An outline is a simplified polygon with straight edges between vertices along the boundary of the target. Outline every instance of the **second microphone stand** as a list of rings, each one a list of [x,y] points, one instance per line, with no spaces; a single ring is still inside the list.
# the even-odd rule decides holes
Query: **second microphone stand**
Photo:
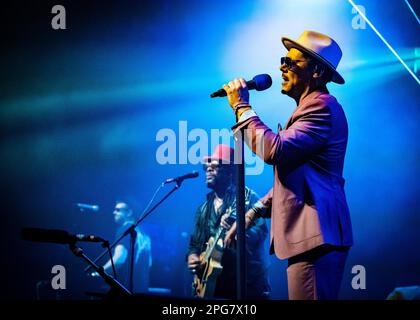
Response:
[[[100,267],[93,261],[88,258],[80,247],[76,246],[76,242],[69,244],[70,249],[74,255],[81,258],[89,264],[89,267],[93,268],[105,281],[111,288],[112,297],[126,297],[132,295],[131,291],[127,290],[124,286],[113,277],[107,274],[102,267]]]

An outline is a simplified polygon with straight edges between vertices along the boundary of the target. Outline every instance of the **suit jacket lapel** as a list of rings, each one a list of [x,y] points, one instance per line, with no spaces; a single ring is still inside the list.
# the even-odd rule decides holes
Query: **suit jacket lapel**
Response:
[[[284,128],[287,129],[290,127],[293,121],[293,117],[294,113],[293,112],[286,124]]]

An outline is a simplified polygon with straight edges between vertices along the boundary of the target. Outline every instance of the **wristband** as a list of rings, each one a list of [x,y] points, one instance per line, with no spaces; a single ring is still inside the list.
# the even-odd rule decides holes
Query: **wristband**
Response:
[[[246,107],[250,107],[249,103],[245,102],[241,102],[237,104],[233,107],[233,109],[236,116],[238,111],[239,110]]]

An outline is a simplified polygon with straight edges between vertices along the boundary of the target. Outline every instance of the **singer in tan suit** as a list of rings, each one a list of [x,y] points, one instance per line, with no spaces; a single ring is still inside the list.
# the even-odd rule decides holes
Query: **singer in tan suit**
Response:
[[[238,123],[233,127],[234,132],[243,128],[245,141],[252,150],[267,163],[274,167],[274,184],[269,193],[260,200],[259,210],[254,209],[247,212],[247,222],[258,216],[271,217],[270,253],[274,253],[281,259],[289,259],[287,272],[289,299],[337,299],[349,248],[353,243],[351,222],[344,189],[343,168],[348,136],[347,121],[342,107],[326,88],[326,84],[331,81],[342,85],[345,81],[336,69],[343,53],[337,43],[326,35],[311,31],[305,31],[296,41],[286,38],[282,38],[283,43],[288,50],[287,56],[282,59],[280,69],[282,73],[282,92],[295,100],[297,106],[284,129],[274,133],[264,124],[250,106],[246,81],[242,78],[234,80],[223,86],[228,95],[229,103],[236,114]],[[235,231],[233,227],[224,240],[228,243],[233,239]]]

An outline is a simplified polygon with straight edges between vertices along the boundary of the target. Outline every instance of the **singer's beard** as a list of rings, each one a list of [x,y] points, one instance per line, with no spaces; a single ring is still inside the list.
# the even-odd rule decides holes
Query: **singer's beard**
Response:
[[[297,97],[300,97],[301,93],[303,90],[299,84],[293,84],[289,82],[291,80],[287,80],[287,81],[282,83],[282,88],[281,93],[286,95],[296,100]]]
[[[289,83],[288,81],[283,79],[282,83],[281,84],[281,93],[287,95],[288,95],[288,93],[293,89],[289,87]]]
[[[292,84],[287,80],[283,79],[283,80],[281,84],[281,93],[290,96],[294,90],[294,88]]]

